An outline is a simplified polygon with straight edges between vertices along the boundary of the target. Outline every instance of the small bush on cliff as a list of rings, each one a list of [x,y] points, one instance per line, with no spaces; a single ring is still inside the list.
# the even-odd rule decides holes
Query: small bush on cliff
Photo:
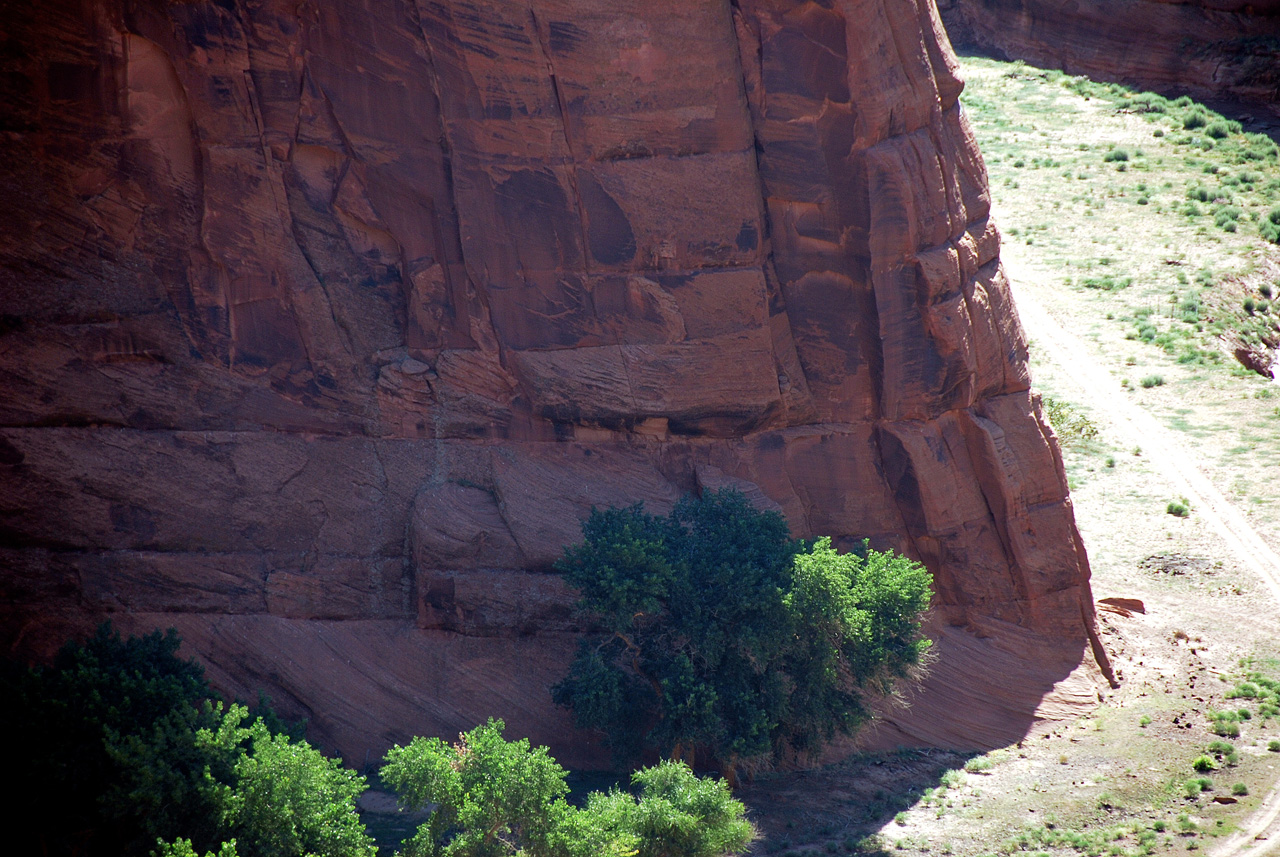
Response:
[[[601,730],[621,761],[650,749],[682,759],[705,753],[731,776],[739,761],[792,752],[813,753],[837,733],[850,734],[869,717],[863,693],[890,691],[894,679],[906,675],[930,645],[920,632],[920,615],[929,602],[931,577],[922,566],[891,553],[838,554],[826,538],[807,546],[789,537],[785,521],[777,513],[756,511],[738,492],[724,491],[682,500],[667,518],[648,515],[639,507],[594,511],[583,527],[585,543],[568,548],[558,567],[583,596],[581,606],[595,617],[606,633],[584,641],[567,677],[553,691],[556,702],[572,708],[579,727]]]
[[[405,844],[405,857],[612,857],[710,857],[741,852],[756,834],[744,815],[745,807],[732,797],[724,781],[697,778],[684,763],[668,762],[636,772],[631,779],[640,796],[617,791],[590,794],[582,809],[567,803],[566,771],[542,747],[532,748],[527,739],[509,742],[502,737],[504,722],[491,720],[463,735],[452,746],[436,738],[417,738],[388,752],[380,776],[397,791],[405,808],[420,809],[436,806],[428,820]]]

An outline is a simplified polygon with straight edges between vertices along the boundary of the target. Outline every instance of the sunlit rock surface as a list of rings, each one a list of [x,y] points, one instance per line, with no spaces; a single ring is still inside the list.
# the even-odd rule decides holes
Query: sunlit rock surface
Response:
[[[414,733],[453,735],[493,714],[574,765],[605,759],[548,696],[577,644],[573,595],[549,569],[592,506],[644,504],[662,513],[686,493],[731,485],[786,515],[795,533],[902,549],[933,569],[939,659],[912,709],[896,712],[882,739],[970,747],[1017,739],[1053,686],[1086,656],[1094,617],[1087,570],[1055,441],[1028,392],[1025,346],[1002,270],[981,158],[956,103],[962,84],[932,3],[912,0],[683,2],[572,0],[521,2],[113,2],[6,3],[0,119],[0,518],[3,645],[34,657],[107,615],[127,631],[175,625],[223,690],[250,698],[263,687],[286,714],[309,716],[314,737],[358,764]]]

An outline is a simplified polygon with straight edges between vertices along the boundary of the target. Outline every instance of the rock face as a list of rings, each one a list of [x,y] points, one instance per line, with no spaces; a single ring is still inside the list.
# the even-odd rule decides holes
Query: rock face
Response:
[[[1100,79],[1118,81],[1150,89],[1187,92],[1203,97],[1222,97],[1274,105],[1280,101],[1280,0],[1077,0],[1068,4],[1055,0],[937,0],[952,41],[1007,57]]]
[[[227,693],[269,692],[286,714],[310,716],[314,736],[356,763],[415,733],[449,735],[495,715],[576,765],[602,758],[548,697],[577,643],[573,595],[549,569],[592,506],[644,504],[663,513],[684,493],[732,485],[786,515],[794,531],[892,546],[926,562],[936,576],[940,661],[914,709],[893,715],[895,739],[979,747],[1022,734],[1046,691],[1080,662],[1094,623],[1087,568],[1054,438],[1029,391],[1025,347],[1000,264],[982,162],[956,102],[962,83],[930,0],[658,2],[651,0],[370,0],[358,2],[62,0],[5,8],[0,153],[0,520],[3,645],[32,658],[107,615],[128,631],[174,625]]]

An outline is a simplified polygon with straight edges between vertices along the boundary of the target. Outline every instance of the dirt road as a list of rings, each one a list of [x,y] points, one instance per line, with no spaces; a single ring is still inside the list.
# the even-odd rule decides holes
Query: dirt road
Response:
[[[1275,600],[1280,604],[1280,556],[1261,539],[1245,517],[1199,469],[1195,451],[1186,441],[1136,404],[1114,376],[1096,359],[1093,349],[1054,320],[1037,298],[1036,276],[1016,259],[1005,255],[1005,267],[1013,285],[1018,311],[1029,338],[1034,342],[1037,349],[1090,395],[1090,404],[1108,415],[1122,444],[1140,446],[1152,467],[1169,481],[1176,491],[1189,501],[1195,513],[1224,540],[1242,564],[1266,586]],[[1267,795],[1258,811],[1236,832],[1211,852],[1209,857],[1257,857],[1280,850],[1280,783]]]

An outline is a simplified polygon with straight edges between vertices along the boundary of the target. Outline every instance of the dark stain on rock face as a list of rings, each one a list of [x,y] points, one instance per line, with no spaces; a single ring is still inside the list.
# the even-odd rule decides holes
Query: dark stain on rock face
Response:
[[[553,21],[549,23],[549,47],[552,53],[564,55],[572,52],[588,35],[587,31],[569,22]]]
[[[881,427],[876,430],[881,452],[881,471],[892,491],[900,512],[910,532],[914,534],[927,532],[927,522],[924,515],[918,478],[908,452],[897,436]]]
[[[521,265],[528,271],[550,271],[574,267],[580,261],[580,228],[576,217],[570,211],[568,198],[557,176],[548,169],[526,169],[514,173],[496,188],[495,197],[510,235],[516,240]]]
[[[748,222],[744,222],[737,236],[736,241],[737,248],[741,251],[746,252],[753,250],[758,246],[759,238],[758,230],[754,224]]]
[[[579,174],[579,189],[588,222],[588,242],[592,257],[601,264],[610,265],[624,264],[634,258],[636,251],[636,242],[632,228],[623,210],[592,174],[584,171]]]
[[[15,447],[6,438],[0,438],[0,465],[9,466],[15,466],[21,464],[25,459],[25,454]]]
[[[156,527],[152,513],[148,510],[140,507],[126,504],[115,503],[110,506],[110,517],[113,528],[117,533],[134,536],[139,541],[143,543],[151,542],[156,533]]]

